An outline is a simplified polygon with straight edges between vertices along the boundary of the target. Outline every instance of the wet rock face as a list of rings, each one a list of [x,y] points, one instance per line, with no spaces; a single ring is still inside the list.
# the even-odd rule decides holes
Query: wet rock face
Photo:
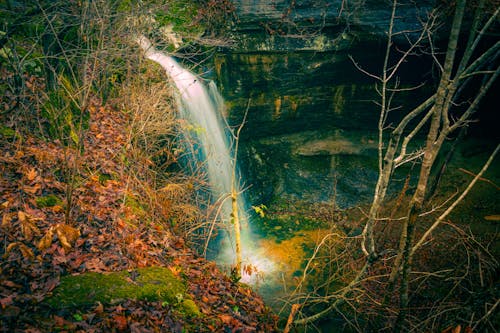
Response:
[[[334,202],[341,207],[348,207],[370,198],[377,177],[375,160],[376,154],[374,137],[366,133],[358,132],[354,133],[337,130],[338,131],[309,131],[286,135],[274,136],[246,142],[240,156],[246,178],[252,180],[252,187],[248,193],[252,203],[266,203],[284,199],[313,202]]]
[[[333,195],[341,206],[346,207],[369,199],[377,176],[376,154],[373,145],[376,134],[379,112],[376,102],[380,98],[375,89],[376,81],[357,69],[354,62],[365,70],[376,74],[380,73],[385,44],[382,38],[387,28],[391,8],[386,1],[328,1],[324,0],[294,1],[281,1],[235,0],[240,21],[234,32],[236,44],[215,57],[215,72],[219,87],[226,101],[226,115],[230,125],[239,125],[247,111],[247,120],[241,134],[239,162],[246,185],[253,185],[248,192],[253,203],[268,203],[276,197],[310,201],[330,201]],[[407,1],[400,9],[397,29],[413,29],[418,22],[417,12],[435,1],[418,1],[419,8]],[[400,86],[411,86],[422,82],[422,68],[428,65],[415,62],[402,68],[401,77],[405,78]],[[397,94],[392,104],[409,108],[423,99],[424,91],[420,90]],[[391,112],[391,117],[396,121],[404,109]]]
[[[239,22],[236,27],[234,36],[236,41],[235,50],[247,52],[258,51],[312,50],[319,51],[344,50],[349,48],[350,42],[361,34],[366,34],[376,38],[385,35],[391,13],[391,5],[386,1],[372,0],[234,0]],[[409,31],[418,30],[420,23],[418,18],[424,16],[435,4],[435,0],[412,1],[408,0],[402,0],[398,6],[398,18],[395,23],[395,30],[400,31],[404,30]]]

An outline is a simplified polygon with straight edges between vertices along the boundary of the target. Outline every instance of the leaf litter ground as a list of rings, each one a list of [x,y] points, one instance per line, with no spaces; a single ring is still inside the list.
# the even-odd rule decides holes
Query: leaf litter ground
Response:
[[[0,187],[1,241],[0,254],[2,258],[0,269],[0,332],[205,332],[275,332],[276,318],[257,295],[247,287],[234,283],[212,263],[196,256],[184,243],[183,239],[172,234],[166,227],[142,221],[124,202],[127,192],[126,174],[119,156],[123,155],[128,119],[123,113],[97,104],[89,108],[90,124],[83,138],[84,149],[82,154],[63,145],[56,140],[51,142],[27,135],[0,136]],[[98,302],[84,306],[50,306],[47,301],[60,284],[62,277],[93,272],[101,273],[127,271],[133,276],[140,267],[165,267],[186,284],[186,297],[192,299],[200,313],[196,315],[188,315],[172,302],[129,299],[114,300],[105,304]],[[72,198],[71,211],[66,210],[68,182],[64,179],[73,179],[75,184]],[[69,177],[68,169],[79,171]]]

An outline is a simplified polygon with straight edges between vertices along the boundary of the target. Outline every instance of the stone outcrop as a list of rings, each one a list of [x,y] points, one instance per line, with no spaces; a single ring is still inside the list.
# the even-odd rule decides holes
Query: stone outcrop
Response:
[[[385,47],[384,37],[388,27],[392,7],[386,1],[364,0],[305,0],[301,1],[267,0],[235,0],[239,21],[233,29],[234,45],[215,56],[215,74],[226,103],[227,118],[232,125],[240,124],[246,111],[248,116],[241,135],[239,160],[246,183],[253,185],[248,192],[253,202],[267,202],[276,196],[311,201],[331,200],[332,193],[336,193],[337,201],[343,206],[349,206],[370,198],[377,172],[376,156],[371,141],[376,136],[379,108],[376,103],[380,98],[375,89],[376,81],[357,69],[354,62],[365,70],[375,74],[380,73]],[[414,30],[420,27],[419,17],[432,7],[434,1],[405,1],[399,7],[395,30]],[[420,101],[430,85],[418,90],[396,94],[393,105],[403,107],[391,113],[389,121],[398,119],[403,112]],[[423,81],[421,68],[431,68],[420,60],[402,68],[402,87],[416,86]]]
[[[234,0],[239,21],[235,29],[234,39],[237,41],[233,48],[239,52],[268,51],[266,52],[298,50],[321,51],[348,50],[353,41],[362,35],[363,39],[384,37],[387,28],[391,12],[391,5],[386,1],[372,0]],[[398,18],[395,23],[395,30],[400,31],[404,30],[409,31],[418,30],[421,25],[419,18],[434,6],[435,0],[412,1],[402,0],[398,7]]]

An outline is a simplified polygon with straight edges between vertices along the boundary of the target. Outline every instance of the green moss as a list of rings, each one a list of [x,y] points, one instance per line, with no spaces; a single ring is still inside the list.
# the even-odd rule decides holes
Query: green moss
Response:
[[[62,205],[62,201],[55,195],[51,194],[49,195],[48,195],[36,198],[36,203],[39,208],[50,207],[52,207],[58,205]]]
[[[202,32],[201,26],[193,24],[193,19],[196,17],[198,9],[192,2],[181,1],[177,0],[170,0],[164,10],[157,11],[155,14],[155,20],[162,26],[167,26],[172,25],[174,32],[193,34],[197,34]]]
[[[104,185],[106,182],[107,181],[113,179],[112,175],[108,174],[100,173],[99,176],[99,182]]]
[[[11,139],[15,137],[16,136],[16,132],[12,129],[8,127],[1,125],[0,126],[0,137],[6,138],[7,139]]]
[[[142,217],[146,216],[146,210],[144,206],[135,198],[133,196],[127,195],[125,198],[125,206],[130,208],[133,214],[134,214],[138,217]]]
[[[183,313],[190,317],[197,317],[201,316],[201,313],[198,308],[196,304],[193,300],[188,299],[184,299],[186,300],[183,300],[181,305]]]
[[[201,315],[196,305],[186,294],[186,287],[184,282],[173,274],[167,267],[147,267],[131,272],[126,271],[107,273],[108,274],[90,272],[79,275],[62,277],[60,285],[55,289],[52,296],[46,299],[46,303],[55,308],[75,308],[92,305],[98,302],[105,304],[115,303],[128,299],[155,301],[161,301],[174,306],[187,315],[196,316]]]

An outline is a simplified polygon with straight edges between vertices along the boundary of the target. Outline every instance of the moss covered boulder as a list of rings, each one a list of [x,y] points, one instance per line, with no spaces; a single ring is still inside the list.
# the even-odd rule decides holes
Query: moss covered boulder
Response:
[[[60,285],[54,290],[53,295],[45,301],[54,308],[78,308],[92,305],[98,302],[105,304],[117,303],[129,299],[152,301],[160,301],[170,305],[189,316],[200,316],[199,309],[186,293],[186,286],[184,282],[173,274],[167,267],[148,267],[130,271],[106,273],[89,272],[78,275],[70,275],[62,277]]]

